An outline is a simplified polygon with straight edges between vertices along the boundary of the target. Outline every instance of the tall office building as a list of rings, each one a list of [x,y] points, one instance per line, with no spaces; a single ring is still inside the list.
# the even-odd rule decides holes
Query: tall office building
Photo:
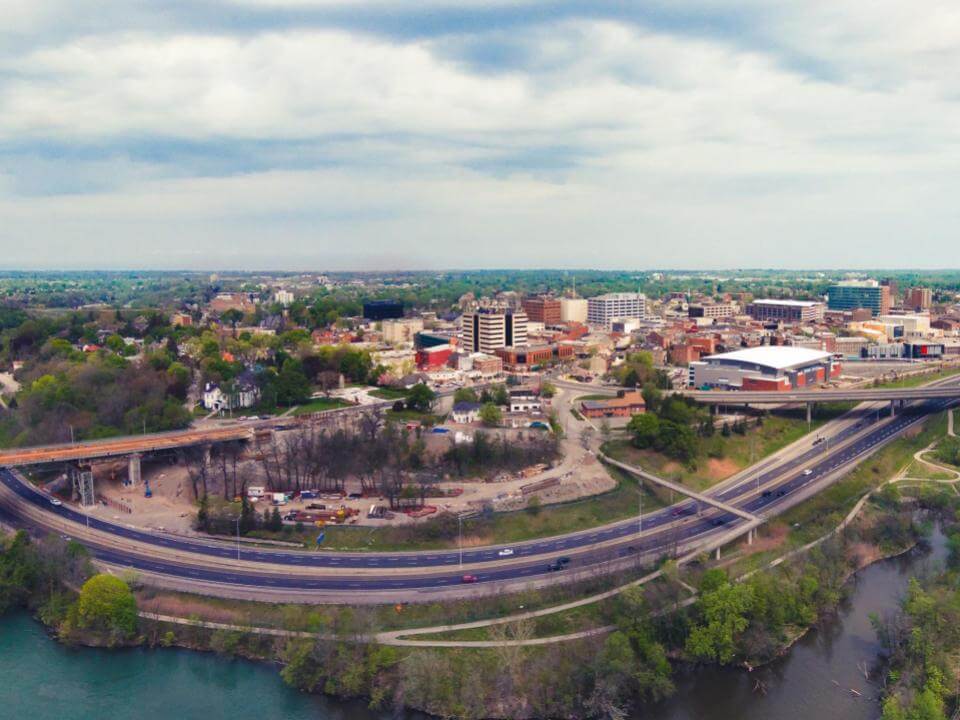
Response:
[[[929,288],[923,288],[919,287],[910,289],[906,294],[903,302],[904,307],[910,310],[917,311],[928,310],[932,305],[932,290]]]
[[[461,320],[461,327],[464,350],[469,353],[479,352],[493,355],[498,348],[527,346],[527,315],[522,311],[500,308],[479,308],[464,313]]]
[[[889,286],[882,286],[875,280],[861,280],[859,281],[842,281],[829,287],[828,292],[828,309],[833,310],[853,310],[861,308],[869,310],[872,316],[888,314],[891,304]]]
[[[613,319],[622,318],[631,318],[644,319],[646,308],[646,296],[641,293],[610,293],[588,299],[588,307],[587,320],[589,324],[608,327]]]
[[[530,321],[544,324],[545,325],[553,325],[561,322],[561,304],[559,299],[548,296],[528,297],[522,301],[522,305],[523,309]]]

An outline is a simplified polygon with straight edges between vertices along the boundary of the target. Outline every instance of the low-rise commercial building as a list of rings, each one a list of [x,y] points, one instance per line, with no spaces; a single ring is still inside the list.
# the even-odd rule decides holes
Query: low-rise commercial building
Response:
[[[799,323],[818,322],[823,320],[825,309],[823,303],[812,301],[780,300],[776,299],[759,299],[747,305],[747,314],[753,319],[764,322],[793,323]]]
[[[701,318],[714,319],[732,317],[736,314],[737,306],[733,303],[699,303],[688,305],[688,316],[692,318]]]
[[[628,391],[620,390],[616,398],[612,398],[608,400],[582,400],[580,410],[585,417],[592,418],[617,417],[628,417],[645,412],[645,404],[642,395],[639,391]]]
[[[403,318],[399,319],[389,319],[382,321],[381,326],[383,341],[392,344],[400,344],[413,342],[418,334],[424,330],[424,324],[421,318]]]

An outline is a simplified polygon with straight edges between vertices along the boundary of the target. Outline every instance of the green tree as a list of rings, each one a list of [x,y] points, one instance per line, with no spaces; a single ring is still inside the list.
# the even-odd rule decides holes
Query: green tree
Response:
[[[431,412],[436,396],[435,392],[423,383],[419,383],[410,390],[406,402],[408,408],[422,412]]]
[[[303,371],[301,363],[294,358],[287,358],[284,362],[275,382],[276,402],[282,405],[290,406],[306,402],[310,397],[311,390],[309,381]]]
[[[274,532],[280,532],[283,528],[283,522],[278,508],[274,507],[272,511],[268,525],[268,529]]]
[[[728,664],[734,659],[737,649],[737,638],[749,625],[748,614],[752,601],[752,589],[749,585],[741,584],[734,585],[727,581],[717,588],[702,594],[698,604],[701,617],[701,621],[692,627],[686,641],[686,651],[693,657],[699,660]]]
[[[490,427],[498,427],[502,420],[502,412],[498,406],[494,402],[489,402],[480,407],[479,416],[484,424]]]
[[[457,389],[454,394],[453,399],[454,403],[459,403],[463,402],[476,403],[478,402],[478,397],[474,388],[470,387],[463,387]]]
[[[131,637],[135,632],[137,625],[137,610],[136,601],[130,589],[125,582],[116,576],[105,574],[98,574],[86,581],[82,587],[77,602],[77,620],[80,628],[102,631],[121,638]]]
[[[657,443],[660,431],[660,423],[659,419],[655,414],[649,413],[643,413],[632,417],[627,426],[628,431],[633,434],[633,444],[639,448],[653,448]]]

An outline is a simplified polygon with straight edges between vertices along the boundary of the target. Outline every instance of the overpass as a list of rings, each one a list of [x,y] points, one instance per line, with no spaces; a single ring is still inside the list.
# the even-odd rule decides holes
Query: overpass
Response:
[[[0,450],[0,466],[14,467],[56,462],[82,461],[103,458],[126,456],[232,440],[249,439],[257,429],[267,429],[285,425],[281,419],[261,420],[239,422],[234,425],[146,434],[138,436],[127,436],[110,439]],[[286,422],[290,427],[294,424],[292,419]]]
[[[859,388],[781,391],[697,390],[680,390],[676,392],[699,403],[710,405],[780,404],[854,401],[859,402],[881,401],[888,402],[902,402],[912,400],[947,400],[960,398],[960,385],[944,386],[935,384],[910,388]],[[555,381],[556,386],[586,393],[615,396],[622,388],[605,385],[595,386],[565,381]]]

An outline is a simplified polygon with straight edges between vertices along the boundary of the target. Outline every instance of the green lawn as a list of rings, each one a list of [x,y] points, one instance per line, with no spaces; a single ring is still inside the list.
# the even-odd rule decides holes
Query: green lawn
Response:
[[[727,438],[718,430],[711,438],[702,438],[702,451],[694,467],[685,466],[656,451],[636,449],[626,438],[608,442],[604,446],[604,452],[615,459],[638,466],[650,472],[698,490],[703,490],[735,474],[753,462],[757,462],[798,440],[809,432],[804,410],[779,412],[765,417],[760,427],[751,426],[743,436],[732,432]],[[815,430],[826,422],[846,412],[853,405],[845,403],[830,403],[818,408],[810,429]]]
[[[445,417],[436,414],[409,409],[405,409],[401,411],[396,411],[391,408],[386,411],[385,415],[386,419],[398,422],[417,422],[432,425],[442,422]]]
[[[350,403],[338,398],[316,398],[305,404],[299,406],[293,411],[292,415],[301,415],[341,408],[346,407],[352,407],[352,403]]]
[[[382,387],[369,392],[369,395],[385,400],[407,399],[410,391],[406,389],[401,389]]]
[[[898,379],[881,383],[875,387],[890,388],[911,388],[923,385],[960,374],[960,368],[948,368],[948,369],[938,372],[917,375]]]

